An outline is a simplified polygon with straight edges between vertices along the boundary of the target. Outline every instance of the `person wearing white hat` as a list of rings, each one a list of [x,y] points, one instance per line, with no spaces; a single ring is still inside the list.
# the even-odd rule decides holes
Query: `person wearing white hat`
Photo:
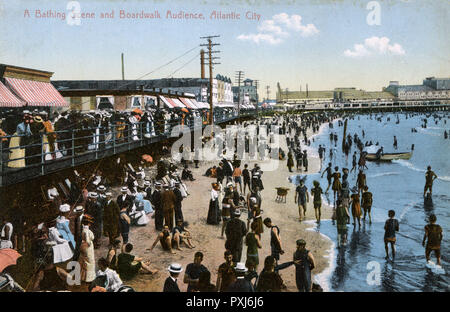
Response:
[[[75,216],[74,221],[73,219],[74,225],[73,227],[74,231],[74,237],[76,245],[75,249],[74,260],[78,260],[79,252],[79,248],[81,243],[82,237],[81,239],[82,227],[82,222],[84,214],[84,207],[80,205],[76,206],[74,210]]]
[[[52,247],[53,251],[53,263],[61,263],[67,261],[73,257],[73,252],[69,244],[68,240],[62,238],[62,235],[55,226],[59,223],[54,220],[50,222],[52,226],[48,228],[49,233],[48,235],[49,241],[52,241],[56,244]]]
[[[177,279],[179,275],[183,270],[181,264],[176,263],[172,263],[169,267],[168,270],[170,274],[170,275],[165,281],[164,285],[163,292],[180,292],[180,290],[177,283]]]
[[[254,292],[254,290],[253,286],[250,281],[245,278],[246,273],[247,271],[248,270],[243,262],[238,262],[236,265],[235,269],[236,275],[236,281],[229,286],[227,291],[230,292]]]
[[[120,209],[126,208],[130,210],[133,204],[133,198],[129,195],[128,194],[128,187],[124,186],[121,188],[121,192],[122,194],[118,196],[116,201]]]
[[[56,227],[61,235],[62,235],[62,238],[69,242],[70,246],[74,252],[76,246],[74,236],[70,229],[69,225],[69,221],[67,217],[70,212],[70,205],[68,204],[61,204],[59,210],[60,210],[60,214],[56,219]]]
[[[95,192],[90,192],[88,195],[88,200],[86,204],[86,213],[94,218],[94,222],[91,227],[92,232],[93,232],[95,237],[94,242],[94,247],[96,250],[99,246],[99,239],[101,238],[102,232],[103,213],[103,209],[101,205],[98,201],[98,194]]]

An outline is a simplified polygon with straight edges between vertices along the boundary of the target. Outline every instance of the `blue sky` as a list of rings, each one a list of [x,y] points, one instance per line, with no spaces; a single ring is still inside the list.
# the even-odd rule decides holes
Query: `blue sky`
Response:
[[[125,79],[136,79],[204,42],[199,36],[218,35],[221,64],[215,67],[214,72],[233,77],[236,70],[243,70],[246,77],[260,80],[260,86],[270,85],[272,99],[275,95],[277,82],[290,90],[304,89],[307,82],[310,90],[323,90],[338,87],[354,87],[369,90],[379,90],[391,80],[410,84],[419,83],[427,76],[450,77],[449,0],[420,0],[376,1],[380,8],[380,25],[369,25],[366,19],[370,11],[366,7],[370,1],[265,1],[211,0],[159,1],[130,0],[126,1],[79,1],[82,12],[95,12],[95,19],[81,19],[81,25],[68,25],[66,20],[55,18],[36,18],[35,10],[70,13],[66,8],[68,1],[12,1],[0,0],[0,62],[55,72],[53,79],[121,79],[120,54],[125,53]],[[201,47],[145,78],[166,78],[189,61],[194,60],[174,74],[173,77],[196,77],[200,75],[199,61],[195,56]],[[119,10],[134,12],[159,10],[162,19],[119,19]],[[167,9],[173,12],[203,13],[205,20],[166,20]],[[210,20],[209,15],[215,10],[224,13],[235,12],[241,15],[241,20]],[[260,21],[245,19],[246,12],[260,14]],[[100,19],[100,12],[115,13],[115,19]],[[31,17],[25,17],[25,10],[29,11]]]

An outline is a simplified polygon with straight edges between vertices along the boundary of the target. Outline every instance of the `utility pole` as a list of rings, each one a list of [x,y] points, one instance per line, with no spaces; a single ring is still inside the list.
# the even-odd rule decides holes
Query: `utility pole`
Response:
[[[219,57],[214,57],[213,58],[212,53],[217,53],[221,51],[213,51],[212,48],[214,46],[221,45],[217,43],[213,43],[211,39],[213,38],[220,37],[219,35],[212,35],[214,36],[210,36],[200,37],[200,39],[207,39],[208,44],[202,44],[199,46],[203,46],[207,47],[208,51],[208,57],[204,59],[208,60],[210,79],[209,83],[210,95],[209,101],[210,107],[209,124],[213,126],[213,118],[214,114],[213,107],[213,65],[221,64],[213,62],[214,59],[219,59]]]
[[[236,75],[235,78],[238,85],[238,121],[240,117],[240,102],[241,96],[240,98],[241,91],[240,87],[244,73],[243,71],[236,71]]]
[[[122,73],[122,80],[125,80],[124,73],[124,53],[121,53],[121,57]]]
[[[259,102],[258,104],[259,100],[258,95],[258,88],[259,80],[254,80],[255,85],[256,89],[256,114],[258,118],[258,113],[259,111],[258,106]]]

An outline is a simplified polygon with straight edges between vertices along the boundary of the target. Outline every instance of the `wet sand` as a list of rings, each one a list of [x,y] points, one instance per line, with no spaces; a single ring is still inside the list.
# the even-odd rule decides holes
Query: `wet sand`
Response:
[[[133,254],[151,262],[150,266],[159,270],[155,275],[141,274],[124,284],[132,286],[137,291],[145,291],[158,292],[162,291],[164,282],[168,275],[167,269],[171,262],[179,262],[185,269],[188,264],[193,262],[195,252],[200,251],[204,254],[203,264],[211,271],[211,283],[216,284],[218,266],[224,262],[225,239],[220,236],[222,225],[210,225],[206,223],[209,204],[211,185],[216,180],[202,175],[217,162],[200,162],[198,170],[189,165],[196,181],[186,183],[190,194],[182,203],[184,219],[190,223],[188,228],[192,235],[192,244],[197,247],[191,250],[185,247],[173,254],[163,251],[159,243],[152,251],[149,250],[157,235],[152,218],[145,227],[132,227],[130,233],[129,240],[134,246]],[[330,264],[329,251],[332,243],[319,233],[311,230],[315,223],[315,218],[311,195],[307,208],[306,220],[311,222],[298,222],[298,207],[294,202],[295,186],[288,181],[288,177],[299,172],[290,173],[286,165],[287,160],[278,161],[278,169],[271,171],[265,171],[262,176],[264,189],[261,193],[262,201],[263,218],[270,217],[273,223],[279,227],[283,248],[285,252],[280,258],[279,263],[291,261],[296,248],[295,241],[300,238],[306,239],[307,244],[306,248],[311,251],[316,261],[316,268],[312,271],[314,280],[314,276],[323,272]],[[270,255],[270,232],[265,226],[261,241],[263,248],[259,250],[259,260],[258,273],[262,270],[265,257]],[[288,291],[297,291],[295,283],[295,266],[279,271]],[[290,189],[287,196],[286,203],[275,203],[276,193],[276,187],[286,187]],[[309,173],[319,172],[320,164],[319,158],[309,156]],[[102,248],[96,250],[96,259],[107,254],[107,238],[102,238]],[[332,209],[323,202],[322,209],[322,220],[331,218]],[[182,282],[184,274],[183,270],[178,283],[181,291],[186,291],[187,285]],[[287,153],[285,136],[280,137],[280,146]],[[244,243],[241,261],[246,262],[246,247]],[[242,160],[242,170],[243,164],[248,163],[250,169],[254,167],[254,161],[248,161]],[[306,184],[309,190],[313,181],[308,179]],[[241,220],[247,222],[246,214],[242,213]],[[115,196],[119,195],[118,188],[114,188],[113,192]],[[308,129],[307,136],[311,137],[312,131]],[[322,185],[322,189],[326,190],[326,185]]]

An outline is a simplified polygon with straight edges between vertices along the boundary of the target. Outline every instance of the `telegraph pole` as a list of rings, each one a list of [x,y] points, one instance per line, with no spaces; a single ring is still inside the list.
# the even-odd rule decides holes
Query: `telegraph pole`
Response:
[[[213,43],[211,39],[213,38],[220,37],[219,35],[212,35],[214,36],[210,36],[200,37],[200,39],[207,39],[208,44],[202,44],[199,46],[203,46],[207,47],[208,51],[208,57],[204,59],[208,60],[210,79],[209,83],[210,95],[209,101],[210,107],[209,124],[213,126],[213,118],[214,114],[213,107],[213,65],[219,64],[221,63],[216,63],[212,61],[215,59],[219,59],[219,57],[214,57],[213,58],[212,53],[217,53],[221,51],[213,51],[212,48],[214,46],[221,45],[217,43]]]
[[[235,78],[238,85],[238,121],[240,117],[240,98],[241,100],[240,94],[241,92],[240,87],[244,73],[243,71],[236,71],[236,75]]]
[[[121,57],[122,73],[122,80],[125,80],[124,71],[124,53],[121,53]]]
[[[258,118],[259,109],[258,108],[259,101],[258,92],[258,88],[259,80],[254,80],[255,85],[256,89],[256,114]]]

